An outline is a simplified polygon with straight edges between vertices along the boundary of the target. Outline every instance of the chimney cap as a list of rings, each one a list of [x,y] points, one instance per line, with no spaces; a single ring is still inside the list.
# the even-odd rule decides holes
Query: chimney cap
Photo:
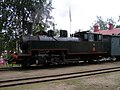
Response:
[[[99,27],[96,23],[93,27],[94,27],[94,32],[100,31],[99,30],[98,26]]]
[[[113,24],[111,23],[109,23],[109,30],[113,29]]]

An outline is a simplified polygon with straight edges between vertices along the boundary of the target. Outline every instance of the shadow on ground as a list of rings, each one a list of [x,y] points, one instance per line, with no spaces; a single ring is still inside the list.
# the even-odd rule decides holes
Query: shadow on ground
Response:
[[[0,72],[3,71],[25,71],[28,70],[26,71],[35,70],[39,70],[46,69],[50,69],[54,70],[52,69],[65,68],[78,66],[82,66],[95,65],[99,64],[112,63],[110,62],[95,62],[91,64],[82,62],[80,63],[79,63],[75,64],[77,63],[71,64],[58,65],[44,66],[31,66],[27,68],[22,68],[22,67],[17,65],[13,66],[8,66],[0,67]],[[119,62],[118,60],[117,62]]]

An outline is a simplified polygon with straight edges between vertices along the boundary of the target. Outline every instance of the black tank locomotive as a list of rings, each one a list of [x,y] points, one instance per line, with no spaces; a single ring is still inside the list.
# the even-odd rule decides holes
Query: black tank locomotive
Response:
[[[60,31],[60,35],[59,37],[53,36],[53,33],[49,33],[49,31],[47,35],[39,35],[33,36],[27,35],[29,36],[23,36],[20,42],[21,42],[21,48],[22,52],[23,53],[19,54],[19,58],[16,62],[17,64],[21,64],[23,66],[29,66],[34,64],[39,65],[50,65],[59,64],[74,63],[78,63],[82,61],[89,62],[93,62],[94,60],[98,60],[104,57],[119,57],[120,45],[119,46],[120,38],[119,36],[111,36],[98,34],[87,32],[78,32],[71,36],[72,37],[67,37],[67,31],[63,30]],[[115,51],[113,50],[117,50],[117,52]],[[117,44],[119,45],[116,45]]]

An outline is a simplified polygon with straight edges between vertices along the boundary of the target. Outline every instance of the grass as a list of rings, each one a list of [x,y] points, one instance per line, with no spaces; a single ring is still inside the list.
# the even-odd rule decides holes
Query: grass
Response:
[[[6,65],[7,64],[1,65],[0,66],[1,70],[2,68],[13,67],[17,67],[19,65],[13,64],[8,64]]]

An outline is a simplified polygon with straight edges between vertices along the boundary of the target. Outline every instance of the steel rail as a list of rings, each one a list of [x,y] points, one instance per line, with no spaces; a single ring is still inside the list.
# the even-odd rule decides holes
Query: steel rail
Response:
[[[38,77],[40,76],[34,77],[24,78],[14,79],[4,80],[2,81],[1,79],[0,84],[0,88],[4,87],[8,87],[20,85],[30,84],[42,82],[46,82],[50,81],[61,80],[74,78],[88,76],[100,74],[108,73],[120,71],[120,67],[113,67],[111,68],[107,68],[94,70],[79,72],[70,73],[55,75],[46,76]]]

